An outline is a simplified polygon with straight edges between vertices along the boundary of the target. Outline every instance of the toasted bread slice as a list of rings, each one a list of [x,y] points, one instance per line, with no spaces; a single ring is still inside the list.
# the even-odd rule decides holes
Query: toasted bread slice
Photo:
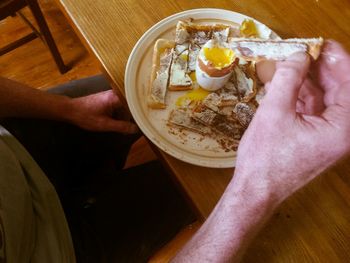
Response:
[[[231,120],[233,119],[228,119],[227,116],[218,113],[214,111],[202,104],[197,106],[192,113],[192,118],[206,126],[211,128],[216,134],[218,133],[230,137],[234,139],[240,139],[242,134],[241,125],[236,121]]]
[[[176,29],[176,33],[175,40],[176,44],[182,45],[180,44],[188,43],[190,39],[190,34],[187,29],[187,23],[183,21],[179,21],[177,24]]]
[[[239,102],[237,97],[235,95],[227,93],[221,93],[219,94],[215,93],[211,93],[203,100],[203,104],[210,109],[223,115],[230,115],[232,114],[232,110],[228,112],[225,111],[227,111],[226,107],[232,107]]]
[[[181,29],[185,31],[189,34],[191,34],[199,32],[207,33],[211,35],[213,32],[218,33],[220,32],[221,34],[225,35],[226,39],[223,40],[226,41],[229,34],[230,27],[229,25],[219,24],[198,24],[191,22],[184,21],[180,21],[177,23],[176,30],[177,32],[181,32]],[[177,39],[179,39],[178,35],[177,34]]]
[[[236,151],[238,146],[242,131],[241,130],[241,126],[237,123],[238,126],[234,128],[229,125],[227,127],[227,123],[222,123],[217,127],[211,127],[206,124],[200,121],[198,121],[194,118],[189,110],[180,109],[176,109],[171,111],[168,120],[168,125],[171,127],[177,127],[181,129],[194,132],[202,135],[207,136],[217,141],[218,144],[226,151]]]
[[[201,48],[205,43],[211,39],[215,39],[218,41],[227,42],[230,31],[230,26],[219,24],[213,24],[209,25],[197,24],[190,22],[179,21],[176,28],[176,36],[175,41],[178,46],[182,46],[187,44],[188,51],[188,63],[187,70],[190,72],[194,71],[198,54]]]
[[[172,126],[174,125],[185,129],[191,131],[204,135],[210,135],[212,132],[210,128],[195,120],[190,116],[190,111],[182,109],[174,109],[176,110],[172,110],[169,116],[168,121],[168,125]]]
[[[165,100],[170,73],[170,69],[173,57],[173,49],[175,45],[175,42],[164,39],[158,39],[154,46],[152,64],[152,68],[150,82],[148,92],[147,101],[149,107],[157,109],[166,107]]]
[[[283,60],[285,59],[294,53],[299,52],[307,52],[316,60],[320,54],[321,50],[324,41],[322,37],[318,38],[296,38],[280,40],[264,40],[260,39],[238,38],[232,38],[229,40],[229,44],[236,54],[241,57],[248,61],[257,61],[265,59],[278,60]]]
[[[256,111],[256,107],[252,104],[250,103],[246,103],[240,102],[236,104],[234,109],[233,111],[235,114],[236,118],[239,122],[244,128],[247,128],[253,117]]]
[[[170,71],[169,87],[168,88],[173,91],[188,90],[192,89],[192,81],[188,73],[188,50],[184,50],[181,54],[177,54],[177,52],[174,52]]]

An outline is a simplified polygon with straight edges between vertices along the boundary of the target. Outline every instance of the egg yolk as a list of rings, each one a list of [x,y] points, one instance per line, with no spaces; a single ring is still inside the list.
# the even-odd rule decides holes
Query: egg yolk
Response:
[[[242,23],[240,27],[240,33],[245,37],[258,37],[258,31],[254,21],[250,19],[245,19]]]
[[[203,89],[199,87],[198,89],[192,90],[188,92],[182,96],[179,97],[176,102],[176,106],[183,106],[187,104],[188,104],[189,100],[191,102],[196,102],[204,100],[210,93],[210,92]]]
[[[232,49],[226,48],[214,47],[210,48],[205,46],[204,51],[204,55],[208,61],[210,61],[214,67],[220,69],[225,67],[233,63],[234,59],[234,53]]]

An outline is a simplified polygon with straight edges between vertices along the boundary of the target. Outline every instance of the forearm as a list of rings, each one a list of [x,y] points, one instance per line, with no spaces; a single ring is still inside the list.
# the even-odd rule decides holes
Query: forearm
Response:
[[[200,229],[191,240],[180,252],[173,260],[173,262],[238,262],[243,254],[247,246],[270,217],[273,211],[278,204],[272,197],[264,193],[257,195],[254,193],[259,193],[259,189],[252,189],[256,186],[250,186],[251,183],[243,183],[232,180],[219,202],[210,216]]]
[[[0,77],[0,118],[9,117],[28,117],[48,119],[69,121],[72,106],[71,99],[67,97],[48,93],[28,87],[20,83]]]

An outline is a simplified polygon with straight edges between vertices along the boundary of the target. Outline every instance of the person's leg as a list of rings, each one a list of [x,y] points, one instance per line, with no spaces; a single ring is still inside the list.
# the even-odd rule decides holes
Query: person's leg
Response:
[[[74,98],[88,95],[111,89],[109,84],[107,80],[102,76],[104,75],[98,75],[94,76],[81,79],[71,81],[55,87],[53,87],[47,90],[48,93],[63,95]]]
[[[5,122],[5,127],[16,136],[33,156],[54,184],[62,202],[72,235],[78,262],[146,262],[148,257],[170,239],[183,227],[193,221],[194,216],[184,200],[180,195],[159,164],[154,162],[146,165],[126,170],[121,170],[130,147],[139,135],[127,136],[114,133],[91,133],[70,125],[62,123],[40,120],[11,119]],[[75,81],[55,88],[48,91],[73,97],[86,95],[108,89],[108,83],[101,77],[96,77],[91,79]]]
[[[77,200],[67,213],[72,230],[78,262],[88,263],[93,262],[107,263],[112,262],[130,262],[134,263],[145,262],[158,250],[167,243],[182,229],[194,221],[195,216],[169,176],[157,160],[149,163],[121,171],[117,176],[105,177],[97,183],[91,183],[89,193],[94,192],[89,201],[83,196]]]

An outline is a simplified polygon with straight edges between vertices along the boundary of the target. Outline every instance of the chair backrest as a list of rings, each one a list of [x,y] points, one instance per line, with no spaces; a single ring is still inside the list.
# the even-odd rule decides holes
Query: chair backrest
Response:
[[[24,0],[0,0],[0,20],[1,20],[9,16],[13,15],[18,11],[26,6],[27,6],[27,2]]]
[[[38,0],[0,0],[0,20],[2,20],[9,16],[12,16],[21,9],[28,5],[37,23],[39,30],[36,29],[29,20],[28,20],[19,13],[28,26],[30,26],[33,32],[12,43],[9,44],[4,47],[0,48],[0,55],[5,54],[24,44],[29,42],[37,37],[41,38],[47,46],[52,55],[59,70],[62,74],[68,71],[70,69],[64,63],[55,43],[47,24],[37,1]]]

